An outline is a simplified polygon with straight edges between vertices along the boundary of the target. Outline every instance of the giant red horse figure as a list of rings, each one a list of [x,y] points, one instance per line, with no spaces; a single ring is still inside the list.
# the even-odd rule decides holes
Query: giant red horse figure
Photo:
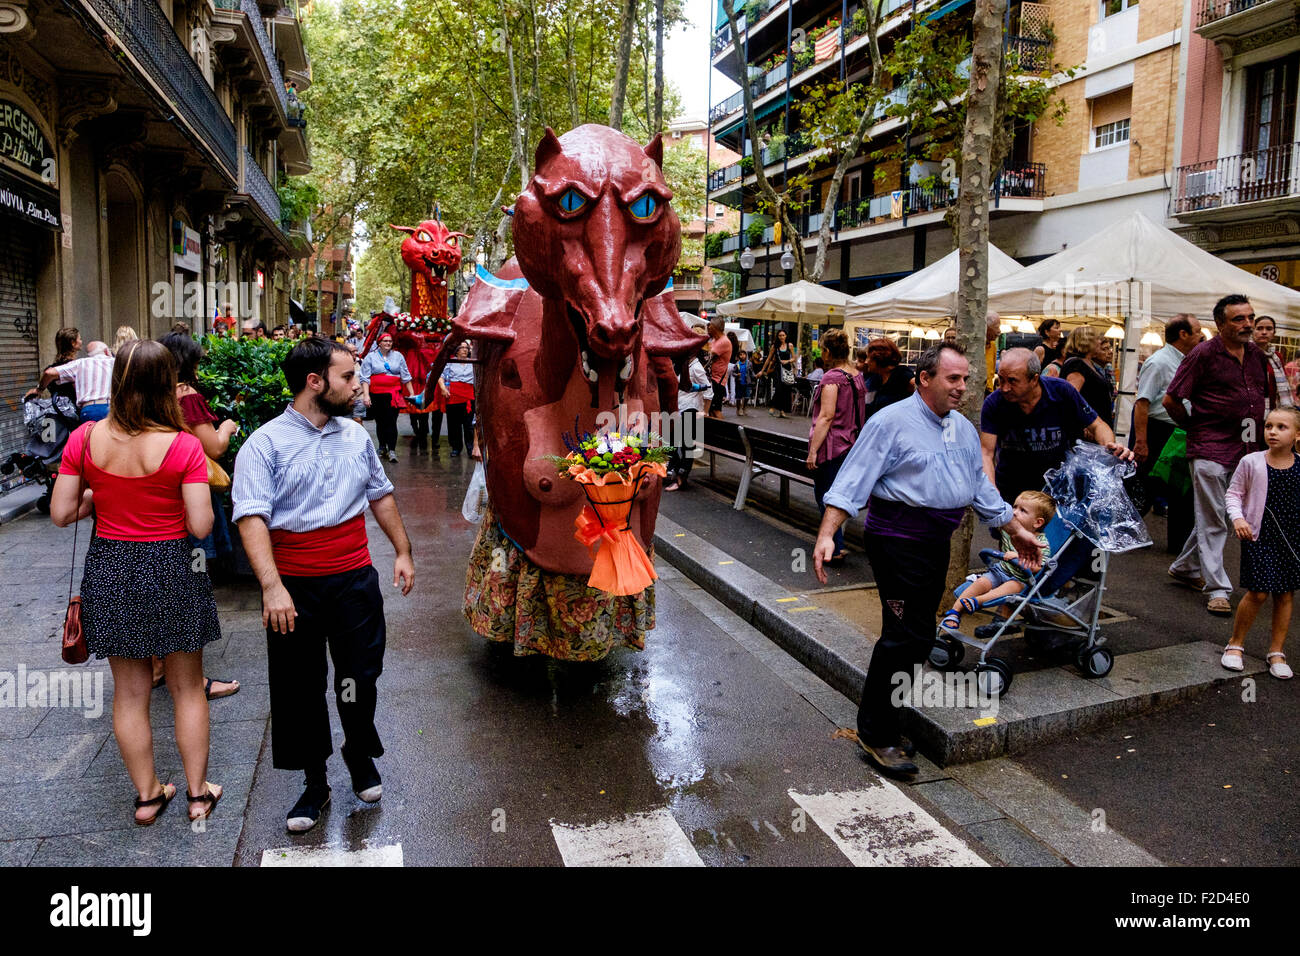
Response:
[[[445,337],[448,317],[448,277],[459,269],[462,259],[459,241],[466,234],[449,231],[440,220],[425,220],[416,227],[389,225],[391,229],[407,234],[401,245],[401,257],[411,273],[409,312],[413,318],[425,320],[425,330],[403,330],[395,324],[394,317],[382,312],[375,313],[368,327],[361,354],[362,358],[372,348],[381,332],[388,331],[394,335],[393,346],[405,359],[417,392],[423,391],[426,379]],[[442,413],[441,394],[434,388],[429,405],[420,411]],[[424,436],[418,426],[425,423],[413,420],[417,448],[423,443]],[[436,446],[439,436],[435,433],[433,439]]]
[[[481,269],[434,370],[437,374],[461,338],[478,342],[477,410],[490,504],[474,548],[467,577],[465,615],[477,632],[491,640],[513,642],[516,655],[540,653],[567,660],[599,660],[617,643],[640,649],[654,621],[653,586],[637,596],[615,596],[587,587],[593,555],[574,540],[574,521],[586,502],[580,485],[557,477],[555,466],[543,456],[566,454],[563,435],[598,430],[598,416],[659,412],[661,392],[675,411],[676,383],[670,356],[698,349],[705,339],[691,332],[678,314],[671,291],[671,277],[680,253],[680,227],[662,171],[662,143],[659,135],[646,147],[609,127],[585,125],[558,137],[549,128],[536,151],[534,177],[514,205],[513,236],[516,256],[494,276]],[[660,479],[652,477],[637,499],[629,524],[643,547],[650,549],[661,489]]]

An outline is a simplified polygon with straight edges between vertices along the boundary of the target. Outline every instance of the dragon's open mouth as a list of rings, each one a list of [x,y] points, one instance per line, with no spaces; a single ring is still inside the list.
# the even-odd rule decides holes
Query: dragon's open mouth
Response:
[[[587,335],[587,327],[584,318],[571,304],[566,301],[566,310],[577,340],[582,370],[585,377],[593,384],[599,380],[599,370],[596,366],[603,360],[601,356],[593,354]],[[629,353],[624,358],[618,370],[617,378],[619,391],[631,376],[634,365],[634,356]],[[640,303],[638,303],[638,314],[640,309]]]
[[[424,256],[423,259],[428,269],[439,279],[444,279],[447,271],[447,267],[437,262],[428,256]]]

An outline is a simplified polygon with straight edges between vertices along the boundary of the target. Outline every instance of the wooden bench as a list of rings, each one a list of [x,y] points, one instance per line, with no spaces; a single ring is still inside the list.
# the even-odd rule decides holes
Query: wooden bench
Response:
[[[703,450],[710,454],[710,477],[714,479],[717,455],[740,462],[744,465],[734,505],[735,510],[744,510],[751,480],[755,474],[770,473],[780,478],[780,503],[782,508],[789,507],[789,484],[791,480],[813,486],[812,474],[807,470],[808,440],[783,434],[765,431],[724,420],[705,418],[703,433]]]

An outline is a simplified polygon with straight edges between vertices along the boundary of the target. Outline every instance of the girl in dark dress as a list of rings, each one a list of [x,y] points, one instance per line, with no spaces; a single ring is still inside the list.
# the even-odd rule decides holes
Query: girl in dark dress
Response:
[[[1236,535],[1242,540],[1240,584],[1247,592],[1238,605],[1232,635],[1222,658],[1223,667],[1233,671],[1243,670],[1244,640],[1258,612],[1271,593],[1273,600],[1272,633],[1268,659],[1270,674],[1282,680],[1294,676],[1282,650],[1290,623],[1294,592],[1300,589],[1300,457],[1295,450],[1300,434],[1300,411],[1294,406],[1284,406],[1270,412],[1265,423],[1265,441],[1269,450],[1247,455],[1239,465],[1225,499]]]
[[[1110,364],[1113,358],[1113,347],[1110,339],[1104,337],[1092,326],[1081,326],[1071,332],[1065,346],[1065,360],[1061,370],[1061,376],[1070,382],[1106,424],[1113,427],[1113,392],[1109,380],[1099,366]]]

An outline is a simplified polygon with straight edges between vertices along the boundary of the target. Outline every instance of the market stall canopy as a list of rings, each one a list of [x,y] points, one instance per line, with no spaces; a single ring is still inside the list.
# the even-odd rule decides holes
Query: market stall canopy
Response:
[[[1300,328],[1300,293],[1250,273],[1202,249],[1136,211],[1075,246],[1029,266],[1011,276],[990,283],[989,307],[1004,315],[1096,316],[1118,321],[1126,315],[1137,321],[1151,319],[1166,321],[1179,313],[1192,313],[1209,325],[1213,306],[1224,294],[1239,293],[1249,297],[1257,315],[1273,315],[1279,327]]]
[[[847,308],[853,301],[850,297],[827,287],[800,279],[790,284],[752,294],[738,299],[722,303],[716,308],[718,313],[729,317],[799,322],[810,321],[819,324],[826,323],[841,324]]]
[[[724,333],[730,332],[735,334],[741,349],[745,351],[753,351],[754,347],[754,343],[749,330],[743,328],[739,323],[728,322],[724,324]]]
[[[959,250],[954,251],[921,270],[873,291],[854,297],[846,313],[846,321],[915,323],[948,319],[955,314],[960,275]],[[990,243],[988,248],[990,281],[994,282],[1023,271],[1024,267]]]

